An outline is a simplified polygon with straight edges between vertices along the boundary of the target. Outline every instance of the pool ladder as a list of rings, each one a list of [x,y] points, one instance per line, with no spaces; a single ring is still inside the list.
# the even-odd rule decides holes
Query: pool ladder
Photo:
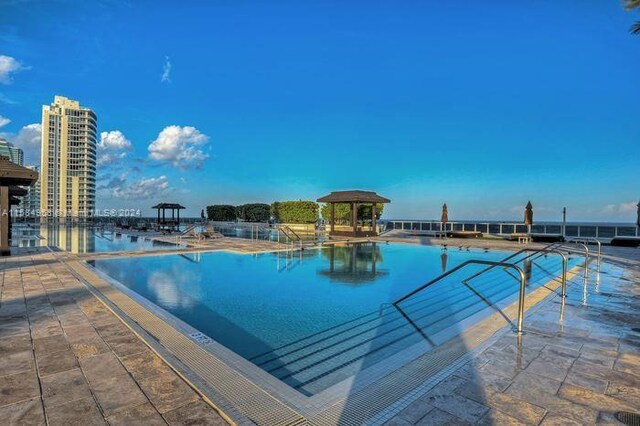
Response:
[[[412,322],[402,309],[400,303],[442,280],[448,276],[470,265],[487,265],[488,267],[472,275],[461,281],[461,283],[467,285],[469,281],[488,272],[497,267],[502,267],[505,271],[511,269],[517,272],[520,287],[519,292],[517,324],[514,328],[514,332],[518,334],[523,334],[525,294],[527,279],[525,273],[517,264],[527,260],[533,260],[539,257],[551,254],[556,254],[560,256],[562,260],[561,297],[563,304],[567,296],[566,285],[567,287],[567,278],[568,258],[562,251],[571,252],[576,250],[572,247],[567,247],[563,244],[553,243],[539,249],[525,248],[520,250],[508,256],[500,261],[491,261],[474,259],[466,261],[454,268],[431,280],[393,302],[393,305],[411,324]],[[584,247],[585,261],[585,278],[588,274],[589,250],[587,244],[579,243]],[[524,253],[531,253],[520,259],[514,262],[511,260]],[[600,249],[598,255],[598,269],[600,264]]]
[[[301,249],[303,245],[303,241],[299,234],[298,234],[292,229],[286,225],[279,225],[275,228],[278,232],[278,242],[280,242],[279,236],[281,231],[290,242],[293,249],[294,243],[298,243]]]

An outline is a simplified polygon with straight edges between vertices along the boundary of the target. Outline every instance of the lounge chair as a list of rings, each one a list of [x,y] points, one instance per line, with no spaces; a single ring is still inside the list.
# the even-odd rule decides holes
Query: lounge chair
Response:
[[[215,231],[214,227],[210,225],[207,225],[203,231],[194,231],[198,240],[203,239],[217,239],[224,238],[224,235],[217,231]]]

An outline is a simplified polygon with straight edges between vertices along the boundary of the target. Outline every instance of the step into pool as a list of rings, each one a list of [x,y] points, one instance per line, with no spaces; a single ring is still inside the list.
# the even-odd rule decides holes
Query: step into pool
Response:
[[[465,284],[461,281],[484,267],[473,265],[404,301],[400,311],[391,303],[419,286],[468,259],[502,260],[509,252],[451,248],[405,244],[361,243],[300,251],[246,255],[223,252],[102,259],[88,262],[95,268],[303,394],[314,395],[416,345],[434,348],[463,331],[470,321],[479,321],[516,300],[519,287],[517,279],[499,267]],[[519,264],[528,276],[528,290],[533,290],[559,274],[561,264],[559,258],[539,255]]]

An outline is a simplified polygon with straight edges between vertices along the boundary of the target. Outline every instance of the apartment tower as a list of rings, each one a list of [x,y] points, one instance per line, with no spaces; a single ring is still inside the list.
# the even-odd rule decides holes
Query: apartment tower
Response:
[[[62,96],[55,96],[53,104],[43,106],[42,121],[41,169],[40,182],[40,214],[46,215],[45,219],[62,219],[81,220],[93,212],[95,205],[95,193],[97,118],[91,109],[80,106],[79,102]]]
[[[24,157],[23,150],[14,146],[5,139],[0,136],[0,155],[8,157],[10,161],[23,167],[23,161]]]

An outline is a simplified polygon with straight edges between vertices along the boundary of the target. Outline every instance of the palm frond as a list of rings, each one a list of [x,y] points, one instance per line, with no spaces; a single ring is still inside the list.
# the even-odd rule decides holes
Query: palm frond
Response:
[[[625,8],[628,10],[640,7],[640,0],[624,0]]]
[[[630,33],[636,35],[640,35],[640,20],[632,25],[630,29]]]

